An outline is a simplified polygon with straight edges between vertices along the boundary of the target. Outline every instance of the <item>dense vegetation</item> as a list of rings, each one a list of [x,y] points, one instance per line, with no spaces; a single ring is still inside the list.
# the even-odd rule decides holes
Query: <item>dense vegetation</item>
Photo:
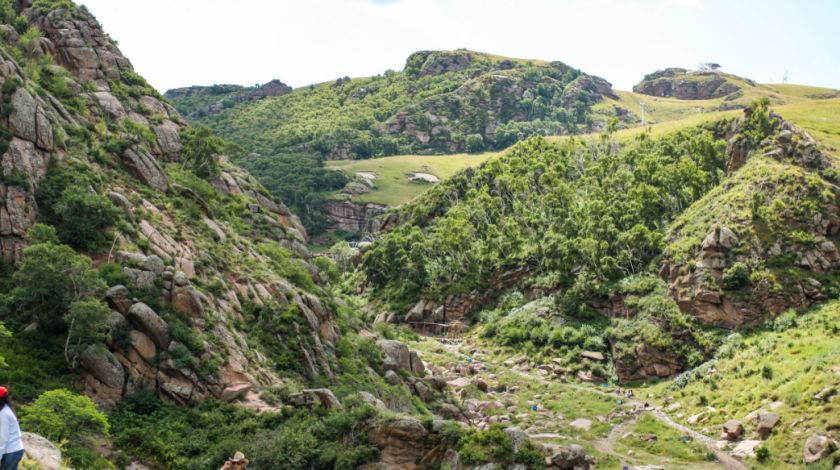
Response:
[[[465,293],[493,279],[499,272],[525,265],[532,269],[534,286],[553,288],[559,285],[568,287],[567,306],[568,313],[579,314],[582,298],[605,293],[603,288],[624,277],[644,272],[651,261],[663,252],[669,222],[718,183],[723,175],[723,143],[715,140],[713,127],[678,132],[659,140],[643,134],[632,143],[623,147],[606,135],[594,140],[571,138],[554,145],[539,136],[516,145],[505,154],[431,189],[425,196],[400,211],[408,223],[391,232],[365,255],[363,269],[379,296],[395,301],[415,299],[422,294],[440,298],[453,293]]]
[[[381,75],[344,82],[336,87],[325,84],[300,89],[281,97],[237,104],[230,100],[221,114],[205,115],[200,110],[211,99],[217,101],[240,91],[220,86],[212,88],[213,92],[172,100],[180,111],[207,125],[224,138],[241,144],[249,154],[259,154],[237,161],[255,175],[275,195],[281,198],[300,215],[307,229],[317,234],[323,229],[323,193],[342,188],[347,182],[345,175],[324,169],[323,162],[344,151],[357,160],[402,154],[458,151],[479,152],[489,148],[504,148],[532,135],[562,135],[588,132],[594,120],[590,106],[602,99],[582,89],[570,102],[563,90],[582,73],[559,62],[537,65],[532,62],[515,63],[511,70],[490,70],[500,61],[481,54],[458,51],[473,61],[467,69],[419,77],[424,63],[436,60],[437,54],[413,54],[402,72],[388,71]],[[411,128],[430,135],[428,143],[410,132],[389,130],[389,122],[396,122],[398,112]],[[494,138],[485,137],[485,130],[497,122]]]

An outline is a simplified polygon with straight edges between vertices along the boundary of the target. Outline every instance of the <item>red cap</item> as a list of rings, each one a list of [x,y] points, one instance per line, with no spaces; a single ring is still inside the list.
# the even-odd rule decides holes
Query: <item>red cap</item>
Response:
[[[8,395],[8,391],[6,387],[0,386],[0,398],[4,397]]]

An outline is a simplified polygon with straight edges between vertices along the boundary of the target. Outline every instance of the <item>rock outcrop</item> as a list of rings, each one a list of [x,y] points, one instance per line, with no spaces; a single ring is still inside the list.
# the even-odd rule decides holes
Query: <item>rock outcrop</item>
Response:
[[[62,454],[60,449],[47,439],[39,435],[26,432],[21,432],[21,441],[24,447],[26,456],[39,464],[46,470],[59,470],[63,468],[62,463]]]
[[[803,452],[803,464],[808,465],[819,461],[827,457],[832,452],[832,442],[825,436],[815,434],[808,437]]]
[[[581,91],[585,91],[590,94],[590,99],[597,101],[607,98],[615,100],[619,100],[619,98],[612,89],[612,84],[600,77],[585,75],[581,75],[566,86],[563,91],[562,98],[564,106],[568,109],[572,106],[579,100]]]
[[[340,230],[351,233],[360,233],[365,234],[378,232],[379,228],[378,222],[375,218],[386,213],[386,208],[380,204],[368,203],[363,205],[347,201],[328,199],[325,203],[328,230],[333,231]]]
[[[206,105],[202,110],[201,116],[220,114],[231,103],[238,103],[259,101],[271,97],[280,97],[290,93],[294,89],[277,79],[275,79],[267,83],[257,87],[250,88],[238,85],[191,86],[191,87],[171,89],[166,92],[164,96],[170,99],[186,98],[199,95],[214,96],[222,96],[219,100]],[[196,115],[190,115],[185,118],[191,121],[200,118]]]
[[[719,223],[714,224],[697,248],[695,257],[687,263],[665,262],[660,271],[660,276],[669,284],[668,295],[676,301],[683,312],[689,313],[705,324],[733,330],[760,323],[769,318],[791,309],[801,309],[827,298],[821,291],[822,285],[814,279],[799,283],[783,293],[773,289],[767,279],[757,282],[747,281],[748,296],[737,289],[722,289],[723,274],[736,263],[746,263],[750,258],[759,259],[768,264],[776,259],[787,256],[794,256],[793,268],[803,271],[830,272],[840,263],[840,254],[831,238],[840,230],[840,210],[835,203],[829,203],[821,211],[805,218],[797,218],[788,210],[781,214],[784,224],[792,230],[799,230],[813,238],[813,243],[801,244],[787,241],[780,232],[772,242],[756,240],[754,226],[741,227]],[[773,135],[762,143],[763,158],[781,159],[786,155],[795,155],[795,165],[808,169],[827,168],[830,164],[810,136],[772,112]],[[753,144],[740,134],[744,119],[734,121],[726,131],[728,167],[732,173],[747,164],[748,159],[758,156]],[[840,189],[828,184],[826,190],[840,195]],[[750,187],[749,191],[762,191],[761,187]]]
[[[472,54],[464,52],[432,52],[427,56],[419,74],[419,78],[441,75],[447,72],[455,72],[471,68],[472,64]]]
[[[633,91],[637,93],[660,97],[672,97],[685,100],[703,100],[721,98],[738,91],[740,87],[729,81],[723,74],[713,71],[691,72],[684,69],[672,68],[656,72],[645,77],[643,81],[633,87]]]
[[[298,407],[310,407],[314,405],[318,405],[328,409],[339,409],[343,408],[341,404],[329,389],[309,389],[301,392],[292,394],[289,396],[289,400],[292,405]]]

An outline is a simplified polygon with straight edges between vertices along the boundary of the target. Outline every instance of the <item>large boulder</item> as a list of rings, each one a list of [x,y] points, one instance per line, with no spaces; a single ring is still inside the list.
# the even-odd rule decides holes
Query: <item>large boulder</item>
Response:
[[[399,375],[392,370],[386,370],[384,376],[384,380],[388,385],[396,386],[402,384],[402,380],[400,379]]]
[[[568,470],[580,468],[589,468],[591,458],[587,458],[585,451],[580,445],[572,444],[551,456],[551,463],[562,470]]]
[[[36,461],[46,470],[58,470],[62,469],[62,459],[61,450],[48,440],[40,435],[26,432],[21,432],[21,441],[24,447],[26,456],[30,459]]]
[[[289,395],[289,400],[291,405],[297,407],[309,407],[315,405],[320,405],[327,409],[339,409],[343,408],[341,404],[329,389],[308,389],[301,392]]]
[[[386,409],[387,408],[383,401],[371,394],[367,392],[359,392],[359,396],[367,403],[377,408]]]
[[[418,419],[411,418],[403,418],[374,428],[368,431],[369,442],[381,449],[379,460],[383,463],[399,468],[415,468],[416,463],[420,460],[431,450],[428,442],[429,432]]]
[[[387,358],[392,359],[398,368],[403,370],[410,371],[411,369],[411,365],[410,352],[406,344],[400,341],[392,340],[380,340],[376,342],[383,350]]]
[[[592,360],[592,361],[603,362],[605,359],[604,355],[601,352],[584,351],[581,355],[582,358]]]
[[[513,453],[515,454],[519,449],[523,442],[529,439],[525,431],[519,428],[515,427],[510,427],[503,430],[503,432],[513,446]]]
[[[185,285],[179,285],[176,281],[173,285],[171,293],[171,298],[172,308],[176,311],[181,312],[196,318],[205,318],[206,314],[201,301],[201,295],[189,282]]]
[[[422,377],[425,371],[425,367],[417,352],[411,349],[409,356],[410,356],[410,370],[415,374]]]
[[[438,407],[438,409],[434,411],[435,415],[440,417],[446,419],[459,422],[470,426],[470,421],[457,407],[453,405],[448,403],[444,403]]]
[[[781,416],[777,414],[768,412],[760,412],[758,415],[758,421],[757,432],[763,436],[769,435],[775,426],[779,423]]]
[[[169,189],[169,182],[166,175],[153,156],[147,151],[140,147],[133,147],[125,150],[121,156],[121,160],[132,173],[140,180],[153,188],[165,192]]]
[[[810,436],[806,441],[803,453],[803,464],[806,465],[822,460],[830,454],[831,450],[831,442],[827,437],[814,434]]]
[[[172,339],[168,324],[149,307],[145,304],[140,302],[135,304],[129,309],[127,317],[132,324],[139,330],[146,334],[155,344],[159,348],[164,349],[168,349]]]
[[[736,420],[729,420],[724,424],[722,433],[721,438],[728,440],[734,440],[738,438],[743,432],[743,427],[742,423]]]
[[[153,359],[156,355],[157,349],[153,341],[145,334],[138,330],[131,330],[129,334],[131,341],[132,348],[144,359],[148,361]]]
[[[127,314],[133,303],[130,291],[123,285],[117,285],[110,288],[105,294],[104,298],[111,307],[123,314]]]
[[[96,345],[90,345],[83,353],[81,357],[81,366],[98,380],[108,387],[117,390],[122,391],[125,381],[125,375],[123,367],[117,358],[108,351],[103,348]]]
[[[122,209],[128,219],[132,222],[136,221],[135,220],[132,206],[129,200],[123,195],[119,193],[115,192],[109,192],[108,197],[114,205]]]

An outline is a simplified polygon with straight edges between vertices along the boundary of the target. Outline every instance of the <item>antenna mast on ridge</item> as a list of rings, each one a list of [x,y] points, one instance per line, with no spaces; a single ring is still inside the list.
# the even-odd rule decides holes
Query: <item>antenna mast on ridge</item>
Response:
[[[788,71],[785,71],[784,75],[783,76],[783,84],[787,84],[788,76]]]

